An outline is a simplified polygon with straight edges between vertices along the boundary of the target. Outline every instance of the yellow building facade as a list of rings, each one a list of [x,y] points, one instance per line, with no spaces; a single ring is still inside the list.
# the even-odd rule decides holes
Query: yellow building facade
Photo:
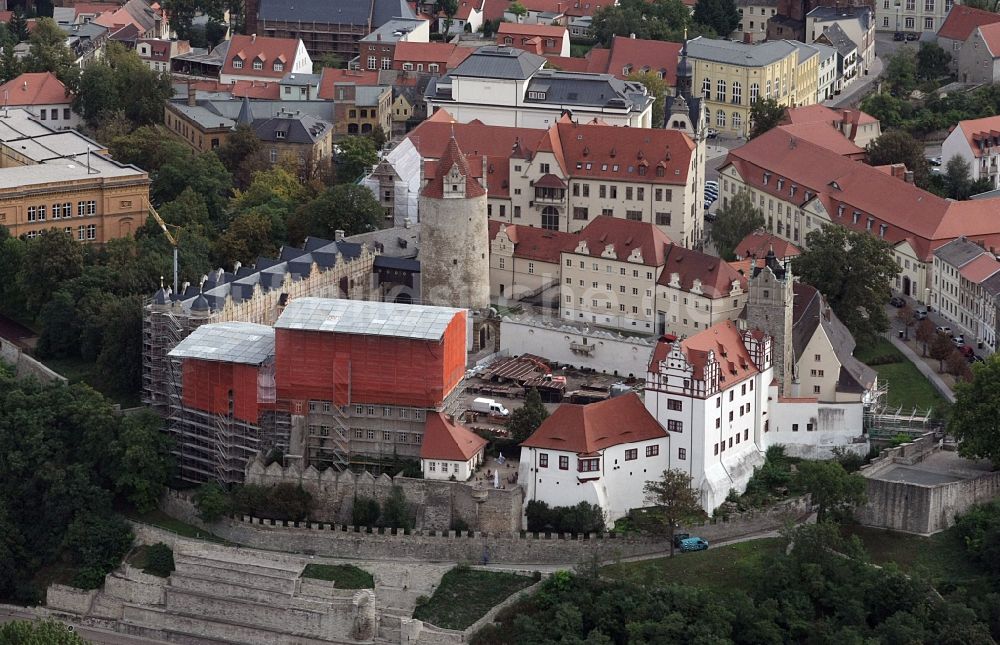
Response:
[[[750,110],[756,101],[770,98],[785,106],[796,107],[813,104],[816,100],[820,57],[815,49],[805,44],[788,41],[771,41],[753,45],[742,43],[698,37],[688,42],[688,56],[692,66],[692,93],[699,93],[705,100],[707,124],[724,135],[739,137],[747,135],[751,129]]]

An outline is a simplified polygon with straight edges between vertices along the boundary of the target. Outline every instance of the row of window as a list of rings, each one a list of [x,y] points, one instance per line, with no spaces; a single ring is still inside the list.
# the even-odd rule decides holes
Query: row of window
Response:
[[[392,58],[388,57],[381,57],[381,67],[377,67],[378,62],[376,56],[367,56],[367,69],[371,71],[376,69],[387,70],[391,69]]]
[[[53,204],[51,210],[51,219],[63,219],[72,217],[72,205],[69,201],[61,204]],[[27,222],[45,221],[47,216],[46,205],[27,206]],[[81,217],[95,215],[96,213],[96,201],[94,200],[77,202],[77,216]]]
[[[88,225],[81,225],[77,227],[77,241],[92,241],[97,239],[95,223]],[[42,230],[32,230],[24,234],[25,238],[32,239],[42,234]],[[63,229],[66,234],[73,235],[72,227],[67,226]]]
[[[727,442],[724,440],[721,442],[714,444],[714,455],[718,455],[727,449]],[[741,441],[741,436],[738,432],[735,436],[728,439],[728,448],[733,448],[735,438],[735,444],[739,445]],[[742,441],[748,441],[748,429],[744,429],[742,436]],[[767,426],[765,423],[765,430]]]
[[[614,272],[614,265],[608,263],[605,267],[606,273],[610,274]],[[632,269],[632,278],[638,278],[640,274],[639,269]],[[653,280],[653,271],[646,271],[646,280]],[[599,263],[593,261],[592,266],[592,271],[599,271]],[[627,272],[625,267],[619,267],[619,274],[625,276]],[[567,267],[572,267],[572,259],[568,258],[564,261]],[[585,262],[581,260],[579,264],[580,270],[585,269]]]
[[[60,110],[57,108],[53,108],[47,109],[43,108],[38,110],[39,119],[43,121],[48,120],[56,121],[59,120],[59,116]],[[62,108],[62,120],[66,121],[71,120],[71,108]]]
[[[448,462],[435,462],[431,461],[427,463],[429,472],[437,472],[438,466],[440,467],[440,472],[447,473],[449,470],[448,466],[449,466]],[[452,466],[452,472],[458,473],[460,469],[460,464],[454,463]]]
[[[402,65],[403,70],[408,71],[424,71],[424,63],[420,63],[404,62]],[[427,66],[427,72],[435,73],[439,71],[440,67],[438,63],[429,63]]]
[[[384,442],[393,442],[395,437],[395,443],[410,443],[419,444],[422,442],[422,434],[418,433],[396,432],[383,430],[381,439]],[[378,435],[376,430],[370,429],[366,430],[358,429],[354,429],[354,439],[364,439],[370,441],[375,441]],[[322,434],[319,436],[329,436],[329,432]],[[324,427],[320,427],[321,432]]]
[[[241,58],[237,57],[232,60],[233,68],[238,70],[243,69],[244,62]],[[252,69],[259,71],[263,69],[263,61],[259,59],[255,59],[252,64]],[[275,61],[272,66],[274,72],[281,72],[284,68],[284,64],[279,61]]]
[[[936,0],[924,0],[924,12],[934,12],[935,8]],[[905,11],[916,11],[917,0],[905,0]],[[890,1],[895,2],[894,6],[897,10],[899,8],[899,4],[897,0],[883,0],[883,9],[890,9]],[[945,15],[950,11],[953,4],[953,0],[945,0]]]
[[[577,472],[598,472],[600,469],[600,458],[578,458]],[[659,455],[659,445],[651,445],[645,447],[645,457],[654,457]],[[538,462],[539,468],[549,468],[549,454],[540,452]],[[638,459],[638,449],[627,449],[625,452],[625,461],[629,461]],[[569,456],[559,456],[558,467],[561,470],[569,470]]]

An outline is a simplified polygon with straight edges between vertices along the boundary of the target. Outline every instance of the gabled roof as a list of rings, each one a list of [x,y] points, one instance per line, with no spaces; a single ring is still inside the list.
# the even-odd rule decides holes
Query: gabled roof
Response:
[[[671,282],[673,273],[678,275],[680,289],[691,292],[695,285],[695,281],[699,281],[703,295],[713,299],[727,297],[733,288],[734,281],[745,291],[747,287],[747,278],[726,262],[717,257],[675,245],[670,245],[657,284],[668,286]]]
[[[809,141],[815,144],[840,155],[862,159],[866,153],[865,149],[857,145],[845,136],[831,124],[818,122],[781,125],[777,126],[790,135],[800,139]]]
[[[961,268],[959,272],[965,279],[975,284],[980,284],[1000,271],[1000,264],[993,255],[984,253]]]
[[[586,254],[592,257],[601,257],[609,246],[613,248],[617,261],[626,261],[637,248],[641,254],[643,266],[660,267],[664,265],[668,247],[672,245],[671,239],[656,226],[650,223],[622,219],[603,215],[597,217],[578,233],[577,245],[569,252],[576,254],[582,243],[586,243]]]
[[[439,412],[429,412],[426,418],[423,437],[420,452],[420,459],[456,461],[467,461],[484,449],[488,442],[484,439],[461,425],[454,422]]]
[[[465,178],[465,197],[469,198],[482,196],[486,194],[486,189],[474,177],[470,169],[467,158],[459,147],[456,139],[453,134],[449,139],[443,153],[438,161],[438,172],[432,176],[420,194],[432,198],[442,198],[444,194],[445,175],[451,172],[452,167],[457,167],[458,173]]]
[[[277,38],[253,35],[235,34],[231,39],[229,49],[222,68],[222,74],[265,77],[281,79],[290,69],[289,62],[295,60],[300,40],[296,38]],[[252,61],[260,59],[264,64],[261,70],[253,69]],[[238,58],[243,59],[243,67],[239,69],[234,68],[233,61]],[[275,71],[273,67],[275,61],[284,63],[283,68],[289,68]]]
[[[676,85],[676,72],[681,43],[665,41],[632,38],[625,36],[615,36],[612,42],[606,68],[598,70],[594,69],[587,71],[599,71],[624,78],[629,74],[623,71],[627,66],[631,68],[630,73],[638,73],[645,70],[655,74],[662,72],[665,83],[671,87]]]
[[[412,130],[406,136],[425,159],[440,159],[453,132],[460,148],[469,155],[510,156],[515,144],[533,153],[546,133],[543,129],[524,128],[486,125],[477,119],[468,123],[457,123],[445,109],[440,109]]]
[[[561,39],[568,36],[568,30],[562,26],[539,24],[529,24],[501,22],[497,32],[498,35],[539,36],[549,38]]]
[[[852,52],[858,49],[858,46],[843,30],[838,23],[833,23],[817,37],[817,41],[821,39],[837,49],[841,55],[847,56]]]
[[[780,259],[784,259],[800,255],[801,251],[792,243],[766,231],[757,231],[749,234],[736,245],[734,252],[738,257],[745,258],[752,256],[758,258],[764,258],[771,249],[775,256]]]
[[[979,144],[980,140],[984,143],[984,147],[996,145],[1000,142],[1000,116],[991,116],[978,119],[963,120],[958,122],[957,126],[961,131],[972,154],[977,158],[983,156],[983,150]]]
[[[272,117],[253,119],[252,126],[254,131],[262,142],[279,143],[314,144],[326,136],[332,128],[331,124],[323,120],[304,114],[281,113]],[[240,115],[243,115],[245,107],[249,109],[250,102],[245,100],[241,106]]]
[[[943,262],[948,264],[957,269],[961,269],[977,258],[987,253],[982,247],[968,240],[964,237],[960,237],[943,245],[934,251],[934,255]]]
[[[576,234],[538,228],[529,226],[509,224],[494,220],[489,220],[489,237],[491,241],[497,238],[501,231],[505,230],[508,237],[514,245],[514,257],[551,263],[559,264],[562,251],[572,251],[575,247],[578,238]]]
[[[521,4],[529,11],[550,14],[554,17],[559,15],[578,16],[592,16],[598,9],[616,4],[615,0],[522,0]]]
[[[24,73],[0,86],[0,94],[8,106],[29,106],[64,104],[73,102],[73,96],[62,82],[52,72],[43,72],[41,73]]]
[[[647,410],[638,396],[632,392],[624,395],[587,405],[561,404],[521,446],[525,447],[546,449],[590,455],[613,446],[639,442],[666,437],[667,433]]]
[[[977,27],[1000,22],[1000,14],[955,3],[937,33],[939,38],[945,38],[964,42]]]

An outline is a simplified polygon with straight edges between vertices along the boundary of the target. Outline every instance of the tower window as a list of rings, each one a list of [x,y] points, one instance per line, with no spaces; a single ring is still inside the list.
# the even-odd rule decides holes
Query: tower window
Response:
[[[768,298],[769,296],[769,290],[763,290],[763,296],[764,298]]]

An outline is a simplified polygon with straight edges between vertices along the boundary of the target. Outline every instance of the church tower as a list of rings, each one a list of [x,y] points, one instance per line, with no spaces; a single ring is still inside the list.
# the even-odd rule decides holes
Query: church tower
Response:
[[[467,160],[452,135],[437,165],[437,174],[423,188],[419,198],[421,286],[421,304],[468,308],[474,310],[489,308],[489,250],[487,208],[487,191],[472,174]]]
[[[771,249],[765,258],[763,266],[754,266],[750,276],[746,318],[749,329],[760,329],[773,338],[773,360],[775,376],[779,384],[779,393],[784,396],[794,396],[793,387],[796,358],[794,352],[792,340],[793,322],[793,278],[790,266],[781,264]]]

